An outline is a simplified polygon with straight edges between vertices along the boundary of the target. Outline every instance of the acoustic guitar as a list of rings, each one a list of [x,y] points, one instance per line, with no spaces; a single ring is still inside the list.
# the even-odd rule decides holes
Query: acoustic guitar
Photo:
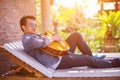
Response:
[[[62,40],[60,41],[54,41],[47,46],[41,49],[43,50],[43,51],[51,55],[56,56],[63,56],[67,54],[70,48],[68,43],[66,41]],[[49,36],[48,37],[58,33],[57,31],[57,27],[54,27],[54,32],[52,31],[47,31],[45,34],[45,36]]]

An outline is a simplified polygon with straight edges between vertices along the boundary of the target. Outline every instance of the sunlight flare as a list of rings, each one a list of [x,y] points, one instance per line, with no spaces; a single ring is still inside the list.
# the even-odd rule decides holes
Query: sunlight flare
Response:
[[[95,15],[98,11],[99,6],[98,5],[97,0],[91,0],[93,1],[89,0],[55,0],[55,4],[59,6],[60,5],[65,6],[63,7],[71,8],[76,5],[78,5],[82,6],[83,10],[83,12],[85,15],[85,17],[91,17]]]

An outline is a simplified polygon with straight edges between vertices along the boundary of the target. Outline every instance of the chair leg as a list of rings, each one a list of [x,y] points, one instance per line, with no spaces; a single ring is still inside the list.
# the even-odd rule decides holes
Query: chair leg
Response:
[[[9,76],[13,75],[18,72],[22,69],[24,68],[21,67],[16,68],[18,69],[13,69],[6,73],[1,76]]]

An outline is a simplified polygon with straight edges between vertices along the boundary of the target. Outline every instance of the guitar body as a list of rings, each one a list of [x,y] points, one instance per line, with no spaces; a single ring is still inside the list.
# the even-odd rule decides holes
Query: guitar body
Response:
[[[66,41],[62,40],[60,41],[55,41],[50,44],[42,49],[43,51],[51,55],[56,56],[63,56],[67,54],[70,48],[68,43]],[[47,36],[51,36],[51,34],[55,33],[51,31],[49,31],[44,35]]]

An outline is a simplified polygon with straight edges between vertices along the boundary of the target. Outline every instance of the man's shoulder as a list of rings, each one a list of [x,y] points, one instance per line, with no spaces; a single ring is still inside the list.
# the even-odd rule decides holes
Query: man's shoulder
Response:
[[[28,41],[33,39],[38,35],[36,34],[24,34],[22,38],[23,41]]]
[[[23,37],[30,36],[40,36],[37,34],[24,34]]]
[[[27,38],[28,39],[38,37],[40,37],[40,35],[36,34],[26,34],[22,36],[24,37],[22,38]]]

